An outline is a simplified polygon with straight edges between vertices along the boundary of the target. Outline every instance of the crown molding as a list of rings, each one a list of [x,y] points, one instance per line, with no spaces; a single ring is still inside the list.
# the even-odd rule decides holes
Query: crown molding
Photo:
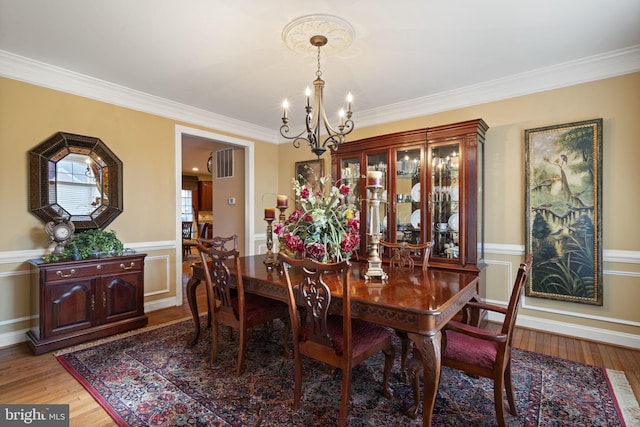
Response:
[[[369,110],[356,112],[357,116],[355,120],[358,127],[371,126],[462,108],[575,85],[640,71],[640,44],[630,47],[534,70],[486,82],[386,106]]]
[[[112,104],[159,116],[216,129],[249,138],[274,143],[278,142],[276,131],[197,108],[98,79],[82,74],[0,50],[0,76]]]
[[[357,112],[357,127],[366,127],[477,105],[627,74],[640,71],[640,44],[631,47],[534,70],[511,76],[386,106]],[[145,93],[0,50],[0,76],[9,78],[148,113],[272,143],[284,143],[275,130],[266,128]]]

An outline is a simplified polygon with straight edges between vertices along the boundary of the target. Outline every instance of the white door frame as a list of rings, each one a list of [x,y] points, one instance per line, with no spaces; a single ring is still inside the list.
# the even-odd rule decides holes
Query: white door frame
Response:
[[[185,135],[194,136],[222,143],[243,147],[245,151],[245,175],[244,179],[245,191],[245,252],[249,255],[253,255],[255,238],[254,215],[254,145],[253,141],[241,139],[180,125],[175,125],[175,174],[176,178],[175,195],[175,211],[176,251],[175,255],[176,263],[176,306],[182,305],[182,256],[181,209],[182,201],[181,197],[182,183],[182,140]]]

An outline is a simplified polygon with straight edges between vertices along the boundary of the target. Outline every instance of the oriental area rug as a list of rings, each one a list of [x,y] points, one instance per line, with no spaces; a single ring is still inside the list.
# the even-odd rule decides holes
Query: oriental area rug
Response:
[[[192,319],[140,330],[58,352],[57,359],[92,395],[120,426],[328,426],[336,424],[339,412],[341,373],[309,359],[304,360],[303,397],[300,409],[293,412],[293,357],[282,355],[282,323],[276,321],[272,328],[255,328],[248,343],[244,372],[240,378],[235,377],[238,333],[230,337],[226,328],[221,329],[217,363],[210,364],[210,333],[204,315],[201,319],[202,335],[197,345],[190,346],[194,328]],[[508,426],[632,426],[636,421],[625,421],[619,393],[612,388],[613,375],[622,375],[621,380],[627,382],[624,374],[526,351],[513,350],[513,376],[518,416],[506,414]],[[353,370],[348,426],[421,426],[422,411],[414,421],[401,413],[412,401],[411,387],[399,379],[399,342],[397,341],[395,362],[390,381],[394,396],[390,401],[381,395],[381,386],[384,358],[376,355]],[[444,367],[435,405],[432,426],[496,426],[492,384],[489,380],[474,378]],[[631,393],[631,412],[637,411],[637,403]]]

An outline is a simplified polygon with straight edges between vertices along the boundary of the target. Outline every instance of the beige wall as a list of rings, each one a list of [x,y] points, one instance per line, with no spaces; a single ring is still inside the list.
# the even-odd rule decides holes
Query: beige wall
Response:
[[[640,72],[628,75],[569,87],[362,129],[357,128],[357,111],[354,115],[356,129],[348,140],[353,141],[372,136],[481,118],[490,126],[486,136],[485,152],[486,188],[486,256],[488,264],[484,294],[487,300],[502,304],[506,303],[518,264],[523,260],[525,238],[524,207],[525,169],[524,130],[533,128],[603,117],[603,195],[604,303],[602,307],[536,298],[525,298],[518,324],[530,327],[640,347],[640,311],[636,308],[640,296],[640,226],[634,218],[640,210],[640,169],[637,165],[640,150]],[[278,176],[280,188],[289,189],[293,169],[292,162],[314,158],[306,147],[296,150],[288,144],[280,147],[282,169]],[[331,165],[327,157],[325,168]]]
[[[148,311],[178,303],[182,300],[176,291],[181,266],[177,224],[178,200],[176,188],[180,173],[176,173],[176,124],[225,136],[225,132],[214,129],[208,129],[145,113],[0,77],[0,198],[2,205],[0,220],[6,227],[0,242],[0,286],[3,296],[0,300],[0,346],[24,340],[24,332],[37,322],[37,313],[30,308],[35,297],[29,293],[30,266],[25,260],[42,256],[51,249],[44,234],[44,224],[28,212],[28,187],[27,152],[58,130],[101,138],[122,161],[124,166],[124,212],[106,228],[115,231],[126,246],[148,254],[145,264],[145,305]],[[275,151],[274,145],[259,141],[248,141],[253,147],[254,152],[269,160],[271,168],[277,168],[277,155],[267,154]],[[264,187],[276,187],[276,180],[270,170],[264,177],[257,167],[253,175]],[[244,222],[244,201],[240,200],[237,206],[243,211],[232,218],[239,222]],[[231,139],[249,140],[238,135],[230,135]],[[244,174],[244,165],[240,164],[240,171]],[[244,199],[244,188],[240,196]]]
[[[633,217],[640,209],[637,187],[640,182],[640,168],[635,166],[640,153],[640,72],[629,75],[368,128],[357,128],[349,140],[398,131],[439,125],[482,117],[490,126],[486,139],[487,203],[486,236],[488,264],[485,297],[492,302],[505,303],[517,264],[521,261],[524,247],[524,149],[523,134],[525,129],[602,117],[604,121],[603,189],[604,307],[527,298],[519,322],[527,326],[640,347],[640,315],[636,303],[640,297],[640,231]],[[107,228],[115,230],[124,243],[148,253],[145,271],[145,302],[149,310],[176,299],[176,268],[180,263],[177,242],[176,215],[175,126],[189,124],[7,79],[0,79],[0,222],[5,225],[0,246],[0,346],[24,340],[24,332],[38,315],[30,308],[33,296],[29,294],[29,266],[24,260],[42,255],[48,247],[41,222],[29,213],[27,207],[27,151],[58,130],[99,137],[122,159],[124,166],[124,212]],[[252,172],[254,245],[250,252],[264,252],[265,222],[261,219],[264,207],[273,206],[277,193],[293,195],[290,188],[294,162],[315,158],[306,147],[296,150],[288,143],[277,146],[252,140],[255,163]],[[325,153],[325,172],[330,173],[330,157]],[[192,126],[205,131],[226,134],[219,130]]]

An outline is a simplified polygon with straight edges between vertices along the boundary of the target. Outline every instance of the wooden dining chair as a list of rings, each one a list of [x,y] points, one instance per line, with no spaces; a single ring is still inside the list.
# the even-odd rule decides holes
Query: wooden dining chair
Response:
[[[507,308],[480,302],[469,302],[464,310],[487,310],[503,314],[504,318],[501,328],[497,333],[472,325],[455,321],[450,321],[443,330],[442,365],[467,372],[472,375],[486,377],[493,380],[496,417],[499,426],[505,426],[503,391],[505,388],[511,414],[517,415],[517,409],[515,403],[512,384],[511,360],[513,333],[522,293],[526,281],[531,269],[533,257],[529,254],[519,268]]]
[[[245,294],[240,266],[240,258],[237,249],[226,249],[213,245],[208,247],[201,243],[198,247],[203,266],[210,266],[204,269],[212,331],[211,336],[212,343],[211,354],[211,363],[215,362],[217,357],[218,341],[218,326],[223,324],[239,331],[239,346],[236,376],[240,376],[243,370],[248,331],[255,326],[271,322],[276,319],[282,319],[285,325],[283,342],[285,354],[288,354],[289,314],[288,304],[273,299],[250,294]],[[233,269],[235,274],[232,276],[227,262]],[[234,240],[237,246],[237,235]],[[235,276],[235,282],[231,281]],[[214,238],[212,241],[219,241]]]
[[[227,236],[229,237],[216,236],[209,238],[201,235],[196,241],[199,252],[213,247],[222,252],[233,250],[238,250],[238,239],[237,235]],[[231,293],[234,298],[237,294],[236,289],[236,281],[235,276],[232,275],[230,279],[231,287]],[[211,327],[212,321],[212,314],[210,310],[208,310],[207,319],[207,326]],[[192,299],[195,302],[195,289],[189,288],[189,282],[188,284],[187,292],[193,292]],[[207,290],[207,307],[209,304],[211,298]],[[202,229],[206,231],[206,225],[209,223],[204,223]]]
[[[287,284],[290,320],[293,333],[295,367],[294,372],[294,409],[298,409],[300,405],[302,381],[302,356],[307,356],[342,370],[342,383],[340,412],[338,426],[346,425],[351,383],[352,368],[380,351],[385,353],[385,364],[383,376],[383,396],[391,398],[388,382],[394,356],[390,329],[360,320],[351,318],[350,265],[349,261],[334,263],[321,263],[308,258],[295,259],[279,253],[278,257],[281,262]],[[342,297],[342,311],[338,314],[330,313],[332,297],[331,290],[324,280],[329,278],[340,282]],[[291,279],[290,268],[298,269],[303,276],[294,284]]]
[[[424,272],[428,269],[428,262],[431,252],[432,242],[417,244],[411,244],[407,242],[399,242],[395,243],[381,240],[379,243],[380,247],[380,257],[382,261],[389,264],[389,268],[393,270],[413,270],[416,264],[414,258],[419,257],[420,261],[418,264]],[[396,333],[400,339],[401,343],[401,381],[407,381],[407,360],[410,347],[410,340],[406,332],[397,330]]]
[[[379,242],[380,248],[380,256],[383,261],[387,261],[391,269],[407,269],[411,270],[416,266],[415,258],[419,257],[418,265],[425,271],[428,269],[428,262],[431,251],[432,243],[430,242],[419,244],[411,244],[407,242],[390,242],[382,240]]]
[[[237,235],[234,235],[226,237],[218,236],[214,236],[209,238],[201,236],[197,240],[198,246],[204,246],[205,249],[213,247],[220,251],[238,250],[238,239]]]
[[[213,238],[212,233],[212,223],[206,222],[205,222],[198,225],[198,238],[209,239]]]
[[[193,222],[182,221],[182,252],[183,260],[187,259],[191,252],[191,248],[197,244],[193,238]]]

